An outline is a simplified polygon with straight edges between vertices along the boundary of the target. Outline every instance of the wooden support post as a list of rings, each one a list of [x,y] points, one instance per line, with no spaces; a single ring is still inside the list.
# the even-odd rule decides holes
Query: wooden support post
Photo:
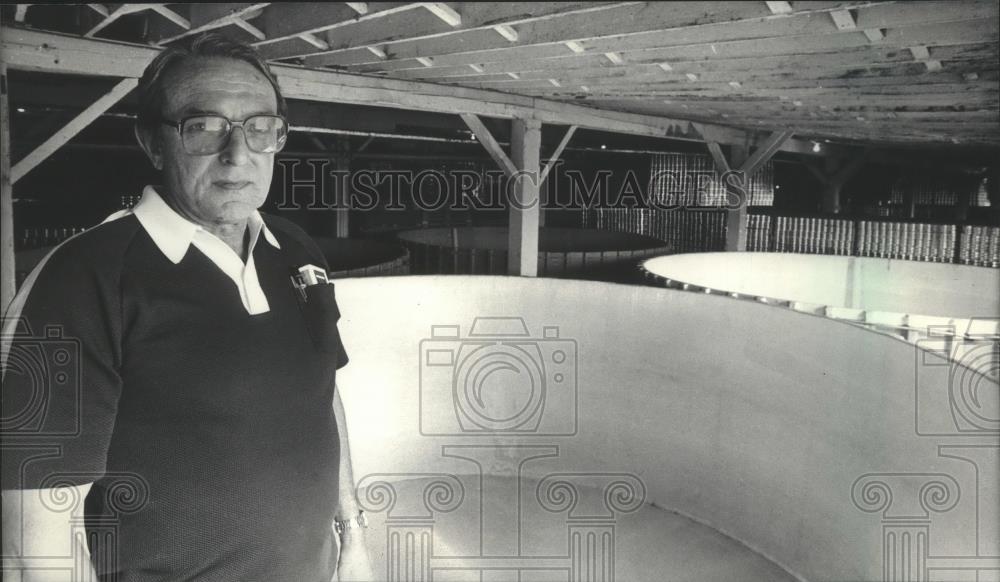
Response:
[[[540,203],[539,196],[539,176],[541,129],[541,123],[533,119],[513,119],[512,124],[511,152],[513,163],[519,171],[516,175],[514,199],[508,201],[509,205],[508,274],[532,277],[537,276]]]
[[[16,293],[13,218],[13,200],[10,157],[10,124],[8,94],[8,80],[6,63],[0,61],[0,161],[0,221],[0,314],[4,313]]]
[[[842,213],[842,189],[845,183],[861,169],[867,160],[869,152],[866,148],[845,163],[834,158],[826,158],[825,172],[814,165],[807,165],[808,169],[823,183],[822,208],[823,212],[837,214]]]
[[[733,145],[729,161],[725,157],[718,143],[709,141],[707,145],[718,172],[722,174],[731,171],[731,168],[738,168],[744,179],[744,187],[749,188],[750,180],[763,164],[770,160],[773,156],[792,135],[792,131],[780,131],[772,133],[748,158],[747,148],[741,145]],[[726,241],[725,250],[730,251],[746,251],[747,221],[749,199],[741,200],[738,207],[729,209],[726,219]]]
[[[15,164],[11,170],[11,182],[15,183],[28,172],[35,167],[81,131],[131,91],[138,83],[138,78],[125,78],[115,85],[110,91],[84,110],[51,137],[22,159]]]
[[[983,176],[975,176],[975,179],[963,180],[963,186],[959,194],[958,204],[955,208],[955,222],[959,224],[964,224],[968,219],[969,211],[973,197],[977,193],[980,181]]]
[[[824,213],[840,214],[842,208],[842,199],[841,194],[842,188],[842,184],[833,182],[827,182],[824,187],[822,198],[822,209]]]
[[[351,180],[347,178],[340,181],[336,186],[344,191],[338,191],[338,203],[335,212],[335,238],[349,238],[349,217],[351,196],[350,187]],[[334,147],[333,164],[333,170],[338,172],[334,175],[340,176],[344,175],[349,176],[351,165],[350,145],[348,140],[345,138],[336,140]]]
[[[742,200],[738,207],[729,209],[726,218],[726,251],[746,251],[746,243],[748,200]],[[730,160],[730,167],[743,167],[747,154],[747,149],[742,146],[735,145],[731,147]],[[744,186],[749,187],[749,175],[745,174],[746,178]]]

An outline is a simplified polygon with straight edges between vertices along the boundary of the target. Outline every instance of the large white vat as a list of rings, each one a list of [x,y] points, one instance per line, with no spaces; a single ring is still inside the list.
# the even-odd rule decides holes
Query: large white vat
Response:
[[[958,365],[926,349],[838,321],[723,296],[572,280],[451,276],[338,280],[342,335],[352,360],[337,378],[348,413],[355,472],[374,517],[378,576],[412,580],[493,579],[549,580],[594,579],[692,580],[688,567],[714,558],[646,547],[628,528],[638,520],[635,504],[676,511],[723,532],[806,580],[977,580],[1000,574],[998,518],[1000,507],[996,369],[981,369],[991,343],[970,344]],[[462,506],[479,519],[457,543],[445,533]],[[780,579],[763,566],[703,579]],[[531,524],[541,516],[561,520],[567,533],[540,536]],[[597,571],[572,561],[575,539]],[[732,545],[717,544],[719,561],[734,552]],[[484,507],[510,507],[503,520]],[[606,549],[621,559],[608,565]],[[406,487],[419,480],[437,486]]]

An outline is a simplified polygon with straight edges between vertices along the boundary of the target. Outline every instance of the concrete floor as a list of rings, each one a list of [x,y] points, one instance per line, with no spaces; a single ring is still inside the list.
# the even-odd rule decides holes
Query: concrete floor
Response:
[[[579,501],[572,519],[569,511],[554,512],[543,508],[536,497],[537,480],[494,477],[460,476],[461,487],[432,488],[430,478],[412,479],[393,483],[389,496],[388,489],[361,491],[362,504],[382,511],[370,511],[369,546],[377,579],[413,582],[537,582],[742,581],[792,582],[796,579],[767,559],[729,537],[682,516],[644,503],[629,514],[595,510],[594,499],[603,505],[604,494],[599,490],[579,488],[570,496]],[[385,501],[391,498],[396,501],[391,509],[372,505],[372,500]],[[424,500],[436,496],[439,511],[428,511]]]

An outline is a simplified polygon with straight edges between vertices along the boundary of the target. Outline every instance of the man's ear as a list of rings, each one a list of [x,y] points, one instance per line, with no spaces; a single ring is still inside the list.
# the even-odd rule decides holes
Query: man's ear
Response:
[[[163,169],[162,154],[162,149],[158,137],[155,133],[136,124],[134,127],[134,134],[138,143],[145,153],[155,168],[159,171]]]

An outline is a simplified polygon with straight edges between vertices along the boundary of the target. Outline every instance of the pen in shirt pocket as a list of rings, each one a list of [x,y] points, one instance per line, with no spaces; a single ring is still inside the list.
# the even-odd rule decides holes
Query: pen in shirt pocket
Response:
[[[308,264],[298,268],[298,273],[291,275],[292,284],[298,291],[303,301],[309,301],[306,290],[308,286],[331,283],[325,270],[312,264]]]

